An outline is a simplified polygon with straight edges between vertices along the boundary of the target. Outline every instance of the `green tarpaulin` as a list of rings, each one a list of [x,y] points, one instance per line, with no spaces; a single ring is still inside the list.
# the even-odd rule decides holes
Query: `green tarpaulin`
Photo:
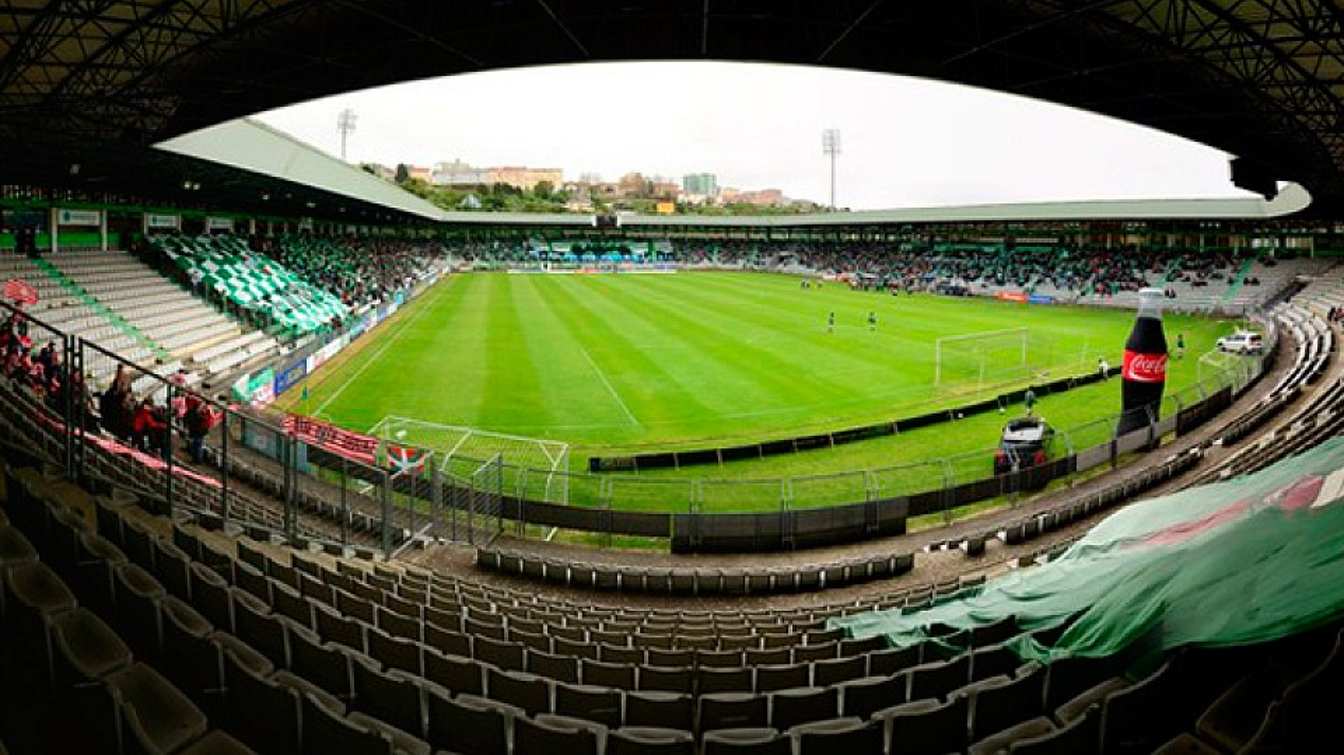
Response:
[[[1047,661],[1066,656],[1103,657],[1134,646],[1150,654],[1186,645],[1223,646],[1253,643],[1282,637],[1338,619],[1344,612],[1344,500],[1344,438],[1336,438],[1302,455],[1284,461],[1257,474],[1133,504],[1105,519],[1055,561],[992,580],[978,593],[905,616],[898,612],[877,612],[829,620],[856,638],[884,635],[892,646],[906,646],[926,639],[920,627],[938,622],[958,627],[978,626],[1013,614],[1024,628],[1050,627],[1082,612],[1052,649],[1025,639],[1015,649],[1025,658]]]

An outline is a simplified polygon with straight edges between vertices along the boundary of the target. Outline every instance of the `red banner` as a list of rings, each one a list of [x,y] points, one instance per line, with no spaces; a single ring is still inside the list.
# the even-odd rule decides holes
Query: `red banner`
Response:
[[[1000,300],[1024,303],[1028,302],[1028,296],[1025,292],[1017,291],[998,291],[994,297]]]
[[[290,414],[284,419],[283,428],[288,434],[305,443],[358,462],[373,465],[379,440],[374,437],[357,433],[308,417]]]
[[[30,305],[38,302],[38,293],[32,285],[21,279],[10,279],[4,284],[3,291],[4,298],[21,304]]]

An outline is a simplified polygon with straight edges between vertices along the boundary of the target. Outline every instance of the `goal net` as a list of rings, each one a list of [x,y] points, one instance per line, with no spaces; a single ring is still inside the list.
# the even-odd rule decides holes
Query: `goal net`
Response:
[[[972,393],[998,386],[1025,382],[1040,376],[1049,364],[1048,350],[1034,338],[1028,328],[1014,328],[942,337],[936,340],[934,387],[938,393]]]
[[[494,460],[502,467],[503,489],[507,494],[567,505],[569,498],[569,446],[566,442],[492,432],[471,427],[447,425],[390,415],[380,420],[369,432],[382,441],[432,450],[434,462],[442,474],[463,485],[471,485],[474,474],[487,462]]]

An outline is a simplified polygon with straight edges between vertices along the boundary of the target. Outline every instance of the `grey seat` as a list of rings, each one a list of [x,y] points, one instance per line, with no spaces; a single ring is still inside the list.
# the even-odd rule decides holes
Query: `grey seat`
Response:
[[[968,750],[968,755],[994,755],[1007,751],[1016,743],[1032,740],[1051,734],[1056,728],[1048,718],[1042,717],[1035,717],[1027,720],[982,739],[972,745]]]
[[[506,642],[479,635],[473,638],[473,657],[478,660],[495,666],[501,669],[516,671],[522,671],[525,664],[525,647],[519,643]]]
[[[207,731],[206,717],[190,700],[150,667],[142,663],[136,663],[117,672],[106,678],[106,686],[117,712],[117,740],[122,751],[135,750],[166,753],[178,750]]]
[[[205,705],[207,696],[221,689],[219,651],[209,638],[213,628],[205,618],[186,603],[170,595],[160,603],[160,614],[163,657],[172,661],[164,664],[164,669],[171,681],[200,705]]]
[[[226,732],[219,730],[210,732],[181,751],[179,755],[255,755],[255,751]]]
[[[58,689],[85,684],[104,677],[130,665],[132,658],[131,650],[112,629],[88,609],[78,608],[56,615],[52,620],[52,634],[54,646],[54,680]]]
[[[509,711],[507,707],[469,695],[460,695],[454,699],[450,699],[430,689],[427,696],[429,718],[428,741],[436,749],[450,752],[477,755],[509,755],[509,736],[514,718],[525,717],[521,710]]]
[[[281,754],[298,752],[300,747],[300,722],[299,694],[293,689],[254,672],[230,650],[223,653],[227,693],[226,698],[230,730],[249,746],[259,751]]]
[[[348,656],[336,645],[323,642],[317,634],[298,627],[291,627],[287,635],[290,661],[289,668],[304,678],[309,680],[328,693],[342,699],[350,700],[351,690]]]
[[[971,651],[971,681],[977,681],[1001,675],[1012,677],[1022,662],[1019,656],[1009,648],[1000,644],[985,646],[979,646]]]
[[[554,709],[556,714],[600,723],[609,728],[619,727],[622,720],[622,697],[618,690],[587,685],[556,683],[554,687]]]
[[[526,656],[526,666],[528,672],[554,680],[572,683],[577,683],[579,678],[579,663],[577,658],[556,655],[546,652],[529,649]]]
[[[700,694],[716,692],[751,692],[754,688],[754,678],[753,669],[746,667],[740,668],[700,668],[696,670],[697,688]]]
[[[903,675],[872,676],[845,682],[840,685],[842,710],[842,716],[855,717],[866,720],[877,711],[905,701],[907,681]]]
[[[404,731],[417,733],[423,731],[423,726],[420,688],[412,678],[400,672],[392,671],[385,672],[363,659],[352,657],[350,663],[353,697],[350,707],[376,717]]]
[[[430,647],[424,647],[422,656],[425,670],[425,678],[455,694],[482,695],[484,690],[482,667],[470,658],[442,653]]]
[[[187,554],[168,541],[155,541],[155,565],[154,574],[169,594],[183,600],[191,600],[190,588],[191,580],[190,571],[191,561]]]
[[[875,651],[868,653],[869,663],[869,675],[874,676],[895,674],[919,664],[921,660],[921,645],[912,645],[904,648],[895,648]]]
[[[698,710],[696,730],[702,732],[721,729],[762,728],[769,724],[769,698],[765,695],[734,692],[703,694],[698,699]]]
[[[11,685],[20,686],[29,683],[48,684],[53,653],[50,625],[56,617],[77,607],[75,597],[59,576],[43,563],[34,561],[14,564],[4,572],[3,587],[5,610],[5,622],[11,635],[3,640],[7,647],[1,648],[19,667],[17,677],[5,680]]]
[[[192,604],[216,629],[229,632],[233,632],[232,604],[229,593],[229,585],[217,572],[200,563],[192,563],[190,568]]]
[[[780,730],[786,730],[801,724],[834,718],[839,715],[839,689],[834,687],[804,687],[777,691],[770,694],[770,726]]]
[[[332,708],[329,699],[309,694],[303,696],[301,701],[302,729],[302,741],[301,754],[306,755],[328,755],[333,752],[348,753],[355,755],[393,755],[392,741],[380,731],[354,723],[345,717],[343,709]]]
[[[638,672],[638,683],[640,691],[660,691],[690,694],[693,690],[694,677],[691,668],[687,667],[677,668],[663,668],[651,666],[641,666]]]
[[[784,689],[803,687],[810,685],[810,666],[806,664],[774,665],[760,666],[755,669],[756,690],[763,693]]]
[[[960,752],[966,745],[967,732],[968,702],[966,697],[958,695],[947,701],[926,698],[883,709],[872,715],[871,719],[884,727],[884,741],[888,742],[892,755],[937,755],[951,751]]]
[[[387,669],[395,669],[419,676],[423,674],[421,651],[422,645],[418,641],[392,636],[381,630],[373,627],[369,627],[364,630],[368,655],[377,660]]]
[[[586,685],[601,686],[633,691],[636,687],[636,668],[630,665],[612,664],[586,659],[580,661],[582,682]]]
[[[1171,734],[1169,708],[1166,703],[1172,666],[1169,660],[1145,678],[1124,689],[1113,692],[1103,699],[1102,730],[1103,749],[1107,754],[1130,755],[1148,751]]]
[[[908,699],[915,700],[926,698],[942,698],[968,683],[970,674],[970,653],[963,653],[952,659],[922,664],[912,668],[906,672],[909,679]]]
[[[812,684],[816,686],[827,686],[861,678],[867,675],[867,659],[865,655],[834,659],[820,660],[813,663],[813,675]]]
[[[98,534],[85,532],[81,534],[77,542],[75,562],[70,577],[71,586],[79,595],[82,603],[104,617],[111,616],[115,605],[114,569],[129,560],[115,544]]]
[[[578,755],[596,755],[600,752],[599,733],[589,726],[558,716],[543,715],[535,719],[519,718],[514,721],[513,738],[513,752],[518,753],[539,753],[554,752]]]
[[[487,668],[487,690],[490,698],[513,705],[531,715],[550,711],[550,683],[541,677],[523,672],[502,671],[494,668]]]
[[[628,726],[609,733],[606,755],[695,755],[694,737],[687,731],[654,727]]]
[[[1009,752],[1024,755],[1090,755],[1099,752],[1100,738],[1100,707],[1094,704],[1077,717],[1053,731],[1013,742],[1009,747]]]
[[[624,722],[626,726],[664,728],[691,731],[694,721],[694,700],[691,696],[682,694],[650,691],[651,692],[629,692],[625,694],[625,717]]]
[[[429,744],[417,736],[377,718],[369,716],[357,711],[349,714],[347,718],[349,722],[368,731],[376,732],[390,743],[392,751],[397,755],[431,755],[431,748]]]
[[[792,728],[787,734],[796,742],[798,755],[833,755],[839,751],[849,755],[883,755],[883,730],[881,725],[872,721],[866,722],[853,718],[837,718],[832,720],[807,723]]]
[[[740,728],[704,732],[703,737],[702,755],[792,755],[792,743],[790,738],[782,735],[774,728]]]
[[[1018,677],[1011,679],[1003,677],[998,680],[986,680],[978,683],[972,695],[972,739],[980,739],[1012,726],[1017,723],[1040,715],[1043,710],[1042,706],[1045,671],[1040,665],[1033,663],[1024,668]]]
[[[285,633],[285,627],[281,619],[271,614],[269,607],[254,596],[235,587],[231,594],[233,609],[235,632],[239,637],[268,658],[276,667],[287,667],[289,663]]]

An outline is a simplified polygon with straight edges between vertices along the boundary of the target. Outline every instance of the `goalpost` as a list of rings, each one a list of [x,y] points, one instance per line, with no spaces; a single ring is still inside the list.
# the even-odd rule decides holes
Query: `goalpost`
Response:
[[[978,391],[988,386],[1024,381],[1036,376],[1044,356],[1039,348],[1033,348],[1030,330],[1025,327],[1013,328],[941,337],[935,341],[935,364],[934,387],[939,392]]]
[[[434,451],[440,472],[463,485],[471,485],[475,472],[485,463],[495,458],[503,470],[503,488],[520,497],[564,504],[569,503],[569,446],[566,442],[486,431],[478,428],[440,424],[390,414],[373,426],[369,433],[383,441],[408,445]]]

